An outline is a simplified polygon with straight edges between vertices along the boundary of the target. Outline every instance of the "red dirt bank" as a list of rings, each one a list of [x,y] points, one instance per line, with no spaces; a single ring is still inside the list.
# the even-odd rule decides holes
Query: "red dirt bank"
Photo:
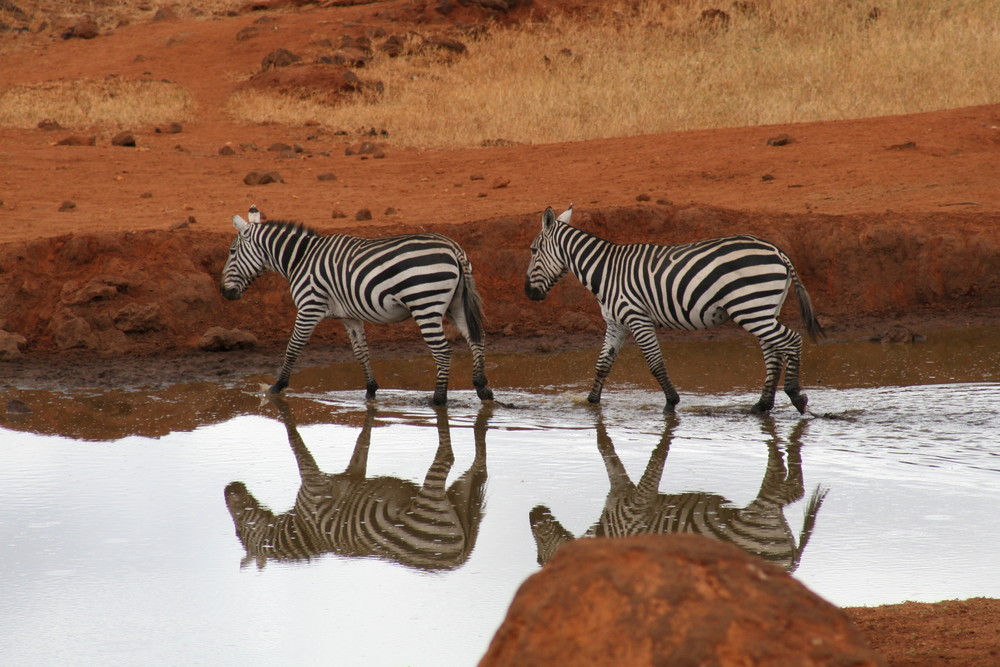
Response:
[[[68,133],[0,128],[0,329],[25,338],[22,359],[0,367],[10,379],[39,360],[56,368],[62,359],[129,359],[166,350],[198,356],[197,341],[210,325],[250,330],[268,348],[287,341],[291,316],[285,285],[273,277],[263,279],[236,305],[218,296],[217,280],[232,231],[229,219],[255,202],[268,216],[299,219],[325,232],[340,231],[365,235],[421,230],[443,231],[462,243],[472,259],[487,306],[491,344],[513,346],[534,334],[595,336],[601,327],[593,299],[576,286],[562,285],[545,304],[528,306],[521,292],[528,245],[544,207],[575,203],[577,223],[612,240],[675,243],[736,232],[754,232],[783,246],[795,262],[829,331],[856,334],[860,322],[879,329],[899,319],[915,326],[1000,322],[1000,105],[867,120],[689,132],[554,145],[443,151],[385,149],[384,160],[345,154],[345,147],[362,139],[312,127],[245,126],[231,122],[220,110],[237,74],[250,73],[274,47],[290,48],[347,31],[405,31],[413,3],[393,2],[341,8],[316,8],[272,15],[278,28],[237,43],[234,36],[259,18],[255,13],[210,21],[180,20],[133,24],[88,41],[30,34],[0,42],[0,85],[109,76],[167,78],[187,88],[197,100],[199,113],[179,134],[156,133],[154,127],[132,128],[139,148],[111,147],[112,130],[93,130],[97,146],[54,146]],[[995,599],[851,610],[866,636],[891,665],[996,665],[1000,610]],[[239,147],[233,156],[218,155],[223,144],[267,146],[276,141],[304,146],[291,156]],[[414,341],[410,326],[371,330],[374,342]],[[251,187],[242,182],[249,171],[279,171],[285,183]],[[323,326],[317,340],[345,340],[338,326]],[[796,139],[787,146],[767,146],[767,139],[784,131]],[[375,220],[357,223],[353,214],[366,207]],[[58,210],[66,199],[77,204],[70,212]],[[330,218],[336,208],[349,217]],[[333,182],[316,178],[334,172]]]

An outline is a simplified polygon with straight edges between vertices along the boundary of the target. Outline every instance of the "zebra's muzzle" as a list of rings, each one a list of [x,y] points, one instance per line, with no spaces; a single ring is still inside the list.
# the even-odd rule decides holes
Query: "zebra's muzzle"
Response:
[[[220,289],[222,294],[226,299],[231,300],[239,300],[242,295],[242,290],[241,290],[223,285]]]
[[[540,301],[545,299],[547,295],[547,291],[533,286],[527,281],[525,284],[525,293],[528,298],[534,301]]]

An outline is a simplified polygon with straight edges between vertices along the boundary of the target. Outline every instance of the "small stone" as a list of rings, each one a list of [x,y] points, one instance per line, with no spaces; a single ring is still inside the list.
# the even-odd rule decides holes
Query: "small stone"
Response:
[[[358,221],[366,221],[372,219],[372,214],[370,210],[366,208],[364,208],[357,211],[354,218]]]
[[[767,140],[767,146],[782,146],[790,144],[795,142],[795,140],[790,134],[783,133],[776,136],[772,137]]]
[[[342,211],[338,209],[334,209],[331,213],[331,218],[337,219],[342,218],[346,218],[347,214]]]
[[[236,153],[235,149],[228,145],[225,145],[218,150],[219,155],[228,156],[235,155]]]
[[[316,177],[320,181],[333,181],[337,180],[336,176],[331,172],[325,172],[327,173],[320,174]]]
[[[75,210],[77,206],[76,203],[70,200],[65,200],[60,206],[58,210],[61,212],[66,212]]]
[[[111,140],[111,144],[115,146],[129,147],[133,147],[137,146],[135,137],[131,133],[123,132],[114,136]]]

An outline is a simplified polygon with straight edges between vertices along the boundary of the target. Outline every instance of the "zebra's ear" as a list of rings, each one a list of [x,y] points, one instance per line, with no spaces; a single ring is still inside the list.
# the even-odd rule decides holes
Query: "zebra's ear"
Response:
[[[243,232],[249,228],[249,223],[240,216],[238,215],[234,215],[232,220],[234,226],[239,232]]]
[[[556,221],[554,211],[550,205],[543,213],[542,226],[543,231],[550,229]]]
[[[558,221],[564,223],[569,224],[571,220],[572,214],[573,204],[571,203],[567,209],[557,218]]]

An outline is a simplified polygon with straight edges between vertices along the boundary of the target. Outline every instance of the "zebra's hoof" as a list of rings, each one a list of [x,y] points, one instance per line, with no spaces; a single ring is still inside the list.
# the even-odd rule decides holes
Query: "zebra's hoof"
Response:
[[[807,394],[801,393],[796,396],[791,398],[792,403],[797,410],[801,414],[805,414],[808,403],[808,399]]]
[[[269,394],[276,395],[281,394],[281,393],[287,385],[279,383],[275,383],[269,387],[268,392]]]
[[[494,395],[491,389],[487,388],[481,388],[477,390],[477,395],[481,401],[494,401]]]
[[[447,403],[447,395],[441,394],[434,394],[431,399],[432,405],[437,406],[445,406]]]
[[[587,398],[587,402],[591,404],[599,404],[601,401],[601,396],[591,393]]]
[[[758,402],[752,406],[751,411],[754,414],[766,414],[770,412],[774,405],[761,402]]]

